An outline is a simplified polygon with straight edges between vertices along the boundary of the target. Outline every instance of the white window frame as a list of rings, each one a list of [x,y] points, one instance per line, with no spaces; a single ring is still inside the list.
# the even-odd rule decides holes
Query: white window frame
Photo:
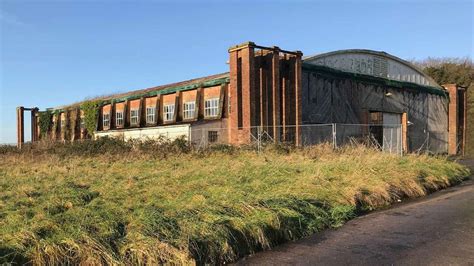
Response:
[[[135,126],[139,125],[139,109],[135,108],[130,110],[130,125]]]
[[[110,126],[110,112],[108,113],[104,113],[103,115],[102,122],[103,128],[109,128]]]
[[[123,127],[124,125],[124,111],[116,111],[116,119],[115,123],[116,127]]]
[[[156,107],[151,106],[147,106],[146,109],[146,123],[148,124],[152,124],[156,123]]]
[[[206,118],[214,118],[218,116],[219,114],[219,98],[211,98],[205,100],[205,104],[204,113]]]
[[[189,101],[191,102],[187,102],[183,103],[183,119],[187,120],[192,119],[196,118],[195,117],[196,102],[194,101]]]
[[[163,106],[163,121],[165,122],[169,122],[174,120],[175,106],[175,104],[168,104]]]

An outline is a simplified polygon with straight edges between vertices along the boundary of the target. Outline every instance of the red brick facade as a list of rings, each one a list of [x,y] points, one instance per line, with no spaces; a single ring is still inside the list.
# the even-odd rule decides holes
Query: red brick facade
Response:
[[[232,144],[240,144],[249,142],[252,134],[260,127],[270,134],[274,140],[290,140],[299,145],[300,140],[301,110],[301,52],[292,52],[280,50],[277,46],[271,48],[258,46],[250,42],[229,49],[230,59],[230,92],[229,139]],[[296,126],[288,129],[289,125]]]

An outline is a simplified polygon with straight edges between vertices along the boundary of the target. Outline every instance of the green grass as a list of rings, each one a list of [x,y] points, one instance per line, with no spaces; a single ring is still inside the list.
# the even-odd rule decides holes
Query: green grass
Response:
[[[330,227],[338,227],[361,212],[382,208],[401,198],[422,196],[430,192],[459,182],[469,173],[465,168],[444,158],[421,155],[398,157],[359,146],[336,151],[325,145],[301,150],[270,148],[261,154],[246,150],[226,149],[209,152],[191,152],[178,147],[169,157],[154,151],[148,153],[125,146],[116,149],[117,155],[94,153],[90,148],[80,148],[81,144],[74,144],[78,155],[65,155],[66,148],[50,149],[46,152],[35,151],[17,152],[5,149],[0,155],[0,262],[29,262],[35,264],[147,264],[166,263],[181,264],[230,262],[250,253],[266,249],[286,241],[300,238]],[[85,156],[86,151],[93,155]]]

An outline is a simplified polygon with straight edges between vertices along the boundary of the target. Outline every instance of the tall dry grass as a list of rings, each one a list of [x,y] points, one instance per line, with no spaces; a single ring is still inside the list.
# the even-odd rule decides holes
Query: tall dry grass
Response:
[[[233,261],[242,256],[320,231],[326,228],[339,226],[359,213],[383,207],[401,198],[423,196],[430,192],[459,182],[469,174],[467,169],[442,157],[433,157],[422,155],[394,156],[361,146],[346,148],[336,151],[325,145],[302,149],[273,146],[258,154],[250,150],[221,147],[212,151],[192,151],[185,146],[157,144],[154,149],[121,143],[117,146],[111,145],[115,153],[103,153],[105,143],[84,143],[71,154],[66,152],[71,147],[50,147],[45,150],[7,151],[0,154],[0,261],[29,262],[33,264],[167,264],[221,263]]]

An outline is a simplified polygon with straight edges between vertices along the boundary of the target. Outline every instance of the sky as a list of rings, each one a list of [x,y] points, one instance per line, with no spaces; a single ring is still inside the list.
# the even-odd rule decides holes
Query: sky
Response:
[[[267,46],[275,45],[286,50],[301,50],[304,56],[341,49],[357,48],[384,51],[404,59],[421,59],[429,57],[473,57],[473,1],[257,1],[114,1],[110,0],[46,1],[0,0],[0,143],[16,143],[16,118],[15,110],[17,106],[48,108],[71,103],[91,97],[155,86],[228,71],[228,47],[248,41]],[[29,127],[26,127],[26,140],[30,139]]]

